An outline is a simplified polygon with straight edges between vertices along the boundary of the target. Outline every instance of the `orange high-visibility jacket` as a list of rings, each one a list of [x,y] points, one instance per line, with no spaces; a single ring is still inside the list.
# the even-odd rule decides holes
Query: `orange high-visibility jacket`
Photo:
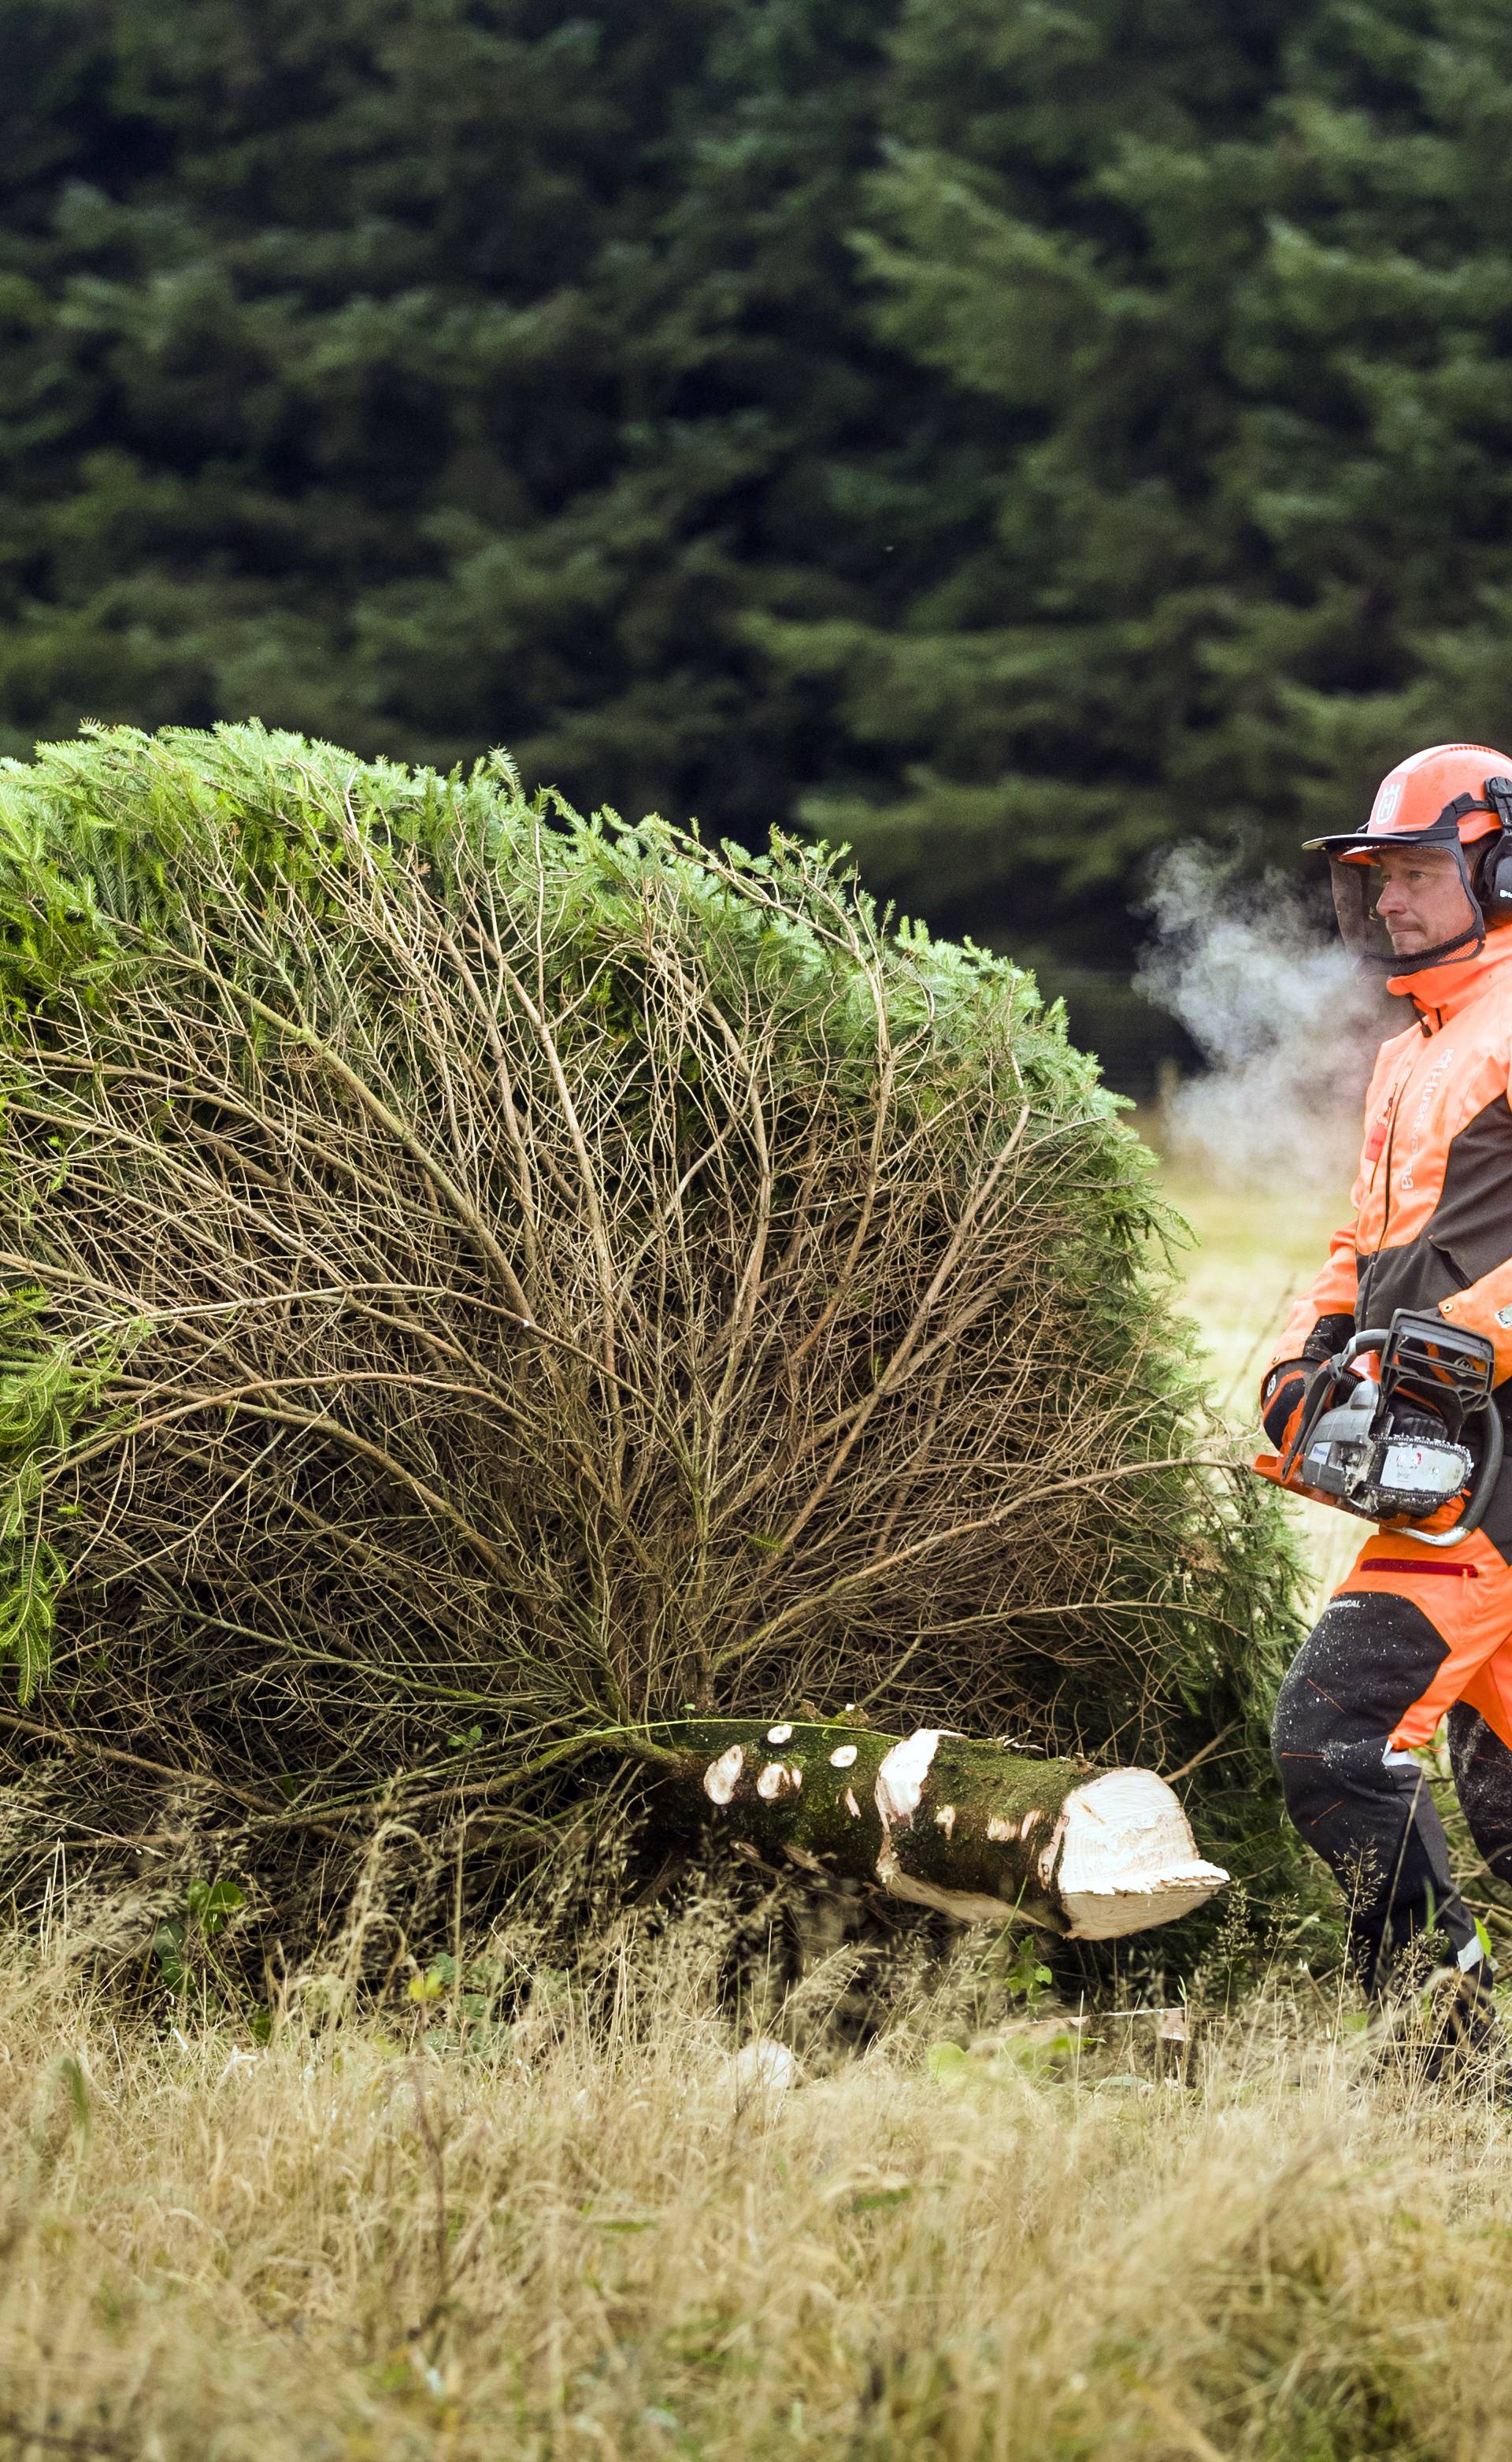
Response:
[[[1382,1043],[1366,1099],[1364,1142],[1349,1222],[1332,1235],[1328,1263],[1293,1307],[1273,1356],[1273,1363],[1296,1358],[1318,1318],[1332,1311],[1353,1312],[1359,1326],[1387,1324],[1395,1307],[1439,1312],[1456,1326],[1488,1336],[1495,1346],[1498,1384],[1512,1376],[1512,927],[1495,932],[1475,957],[1392,981],[1391,989],[1408,992],[1418,1014],[1411,1027]]]
[[[1352,1311],[1359,1328],[1387,1325],[1395,1307],[1440,1312],[1449,1322],[1490,1337],[1495,1350],[1499,1399],[1508,1416],[1512,1372],[1512,932],[1511,928],[1495,932],[1476,957],[1392,980],[1391,987],[1413,998],[1417,1022],[1382,1045],[1367,1096],[1364,1144],[1350,1220],[1331,1239],[1328,1262],[1291,1312],[1272,1363],[1295,1359],[1320,1315]],[[1512,1749],[1512,1452],[1480,1528],[1451,1550],[1436,1552],[1401,1528],[1383,1527],[1370,1537],[1338,1593],[1385,1590],[1412,1600],[1439,1633],[1446,1654],[1423,1695],[1404,1711],[1389,1738],[1392,1750],[1423,1744],[1458,1699],[1479,1709],[1504,1744]]]

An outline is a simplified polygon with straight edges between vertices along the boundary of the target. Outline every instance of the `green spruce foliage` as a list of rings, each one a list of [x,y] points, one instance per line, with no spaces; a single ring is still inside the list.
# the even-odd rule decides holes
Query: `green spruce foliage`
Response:
[[[9,330],[0,391],[0,729],[13,753],[87,717],[196,723],[247,714],[445,768],[508,740],[530,779],[556,782],[578,802],[705,814],[757,841],[816,761],[820,700],[767,663],[745,630],[753,611],[813,612],[816,574],[866,523],[839,505],[829,468],[848,444],[902,428],[928,380],[878,347],[864,324],[847,235],[859,209],[886,20],[864,0],[607,0],[572,11],[536,0],[0,0],[0,277]]]
[[[1130,907],[1152,849],[1190,834],[1240,834],[1285,861],[1309,829],[1357,810],[1378,771],[1422,740],[1505,734],[1512,255],[1507,244],[1512,18],[1476,0],[1079,0],[1005,10],[983,0],[0,0],[0,732],[14,753],[90,716],[154,725],[248,715],[444,769],[500,741],[578,804],[689,814],[759,846],[773,815],[855,845],[876,889],[945,925],[1081,968],[1127,962]]]
[[[244,727],[206,734],[98,729],[0,774],[0,1263],[17,1293],[0,1397],[5,1651],[16,1674],[0,1739],[9,1782],[8,1854],[189,1833],[294,1906],[302,1877],[329,1908],[341,1862],[384,1816],[467,1846],[480,1876],[523,1851],[657,1719],[861,1711],[880,1726],[943,1724],[1036,1751],[1198,1770],[1199,1829],[1255,1871],[1278,1858],[1264,1724],[1291,1633],[1291,1564],[1271,1493],[1231,1467],[1168,1306],[1147,1159],[1026,975],[918,932],[893,935],[830,859],[781,838],[759,859],[522,796],[507,761],[445,778]]]
[[[853,838],[872,877],[933,912],[1055,943],[1063,959],[1116,958],[1128,946],[1127,901],[1150,852],[1185,835],[1235,833],[1289,865],[1298,838],[1361,810],[1382,769],[1425,740],[1507,738],[1512,335],[1507,128],[1512,20],[1505,10],[1411,0],[1132,11],[1110,0],[1004,12],[976,0],[906,0],[894,45],[890,157],[872,182],[861,248],[881,337],[937,371],[978,451],[975,492],[934,530],[937,556],[900,623],[871,613],[767,633],[777,660],[840,690],[848,726],[830,778],[803,805],[814,826]]]

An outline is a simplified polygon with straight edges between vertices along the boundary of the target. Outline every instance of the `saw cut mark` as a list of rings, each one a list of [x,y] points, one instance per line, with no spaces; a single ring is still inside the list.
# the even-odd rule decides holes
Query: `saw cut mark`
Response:
[[[784,1794],[800,1792],[803,1773],[795,1766],[789,1766],[779,1760],[768,1763],[762,1770],[756,1780],[757,1794],[764,1801],[768,1803],[777,1802]]]
[[[875,1867],[877,1882],[895,1897],[942,1912],[963,1923],[1005,1921],[1011,1911],[1004,1901],[979,1891],[963,1891],[938,1885],[900,1868],[894,1833],[911,1829],[941,1739],[958,1731],[922,1729],[893,1746],[878,1768],[874,1796],[882,1825],[882,1843]],[[948,1836],[957,1816],[954,1805],[945,1805],[935,1816]]]

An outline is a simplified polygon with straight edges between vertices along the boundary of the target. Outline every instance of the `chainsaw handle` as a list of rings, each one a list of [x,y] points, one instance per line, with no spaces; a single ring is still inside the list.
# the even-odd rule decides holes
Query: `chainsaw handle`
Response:
[[[1356,1332],[1337,1353],[1332,1354],[1328,1364],[1339,1372],[1357,1356],[1366,1351],[1380,1350],[1390,1338],[1389,1328],[1367,1328]]]
[[[1489,1395],[1478,1414],[1485,1429],[1485,1457],[1460,1520],[1446,1531],[1435,1533],[1418,1527],[1410,1534],[1421,1544],[1439,1548],[1457,1544],[1478,1528],[1489,1505],[1503,1460],[1503,1433],[1501,1413]]]
[[[1338,1352],[1328,1355],[1319,1363],[1307,1384],[1296,1433],[1281,1462],[1278,1475],[1283,1483],[1288,1480],[1297,1462],[1302,1458],[1316,1423],[1329,1403],[1345,1370],[1359,1352],[1378,1348],[1388,1337],[1384,1330],[1368,1329],[1355,1334]]]

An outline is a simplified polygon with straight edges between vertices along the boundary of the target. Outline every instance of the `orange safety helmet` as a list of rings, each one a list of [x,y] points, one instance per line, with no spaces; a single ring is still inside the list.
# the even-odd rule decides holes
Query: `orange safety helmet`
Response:
[[[1450,744],[1426,747],[1399,763],[1380,782],[1365,828],[1306,841],[1305,852],[1325,851],[1331,859],[1335,909],[1350,953],[1378,959],[1405,975],[1470,954],[1483,943],[1488,923],[1512,921],[1512,757],[1485,745]],[[1457,868],[1465,893],[1465,926],[1451,938],[1406,960],[1372,948],[1369,872],[1386,847],[1443,850],[1441,859]],[[1477,855],[1468,863],[1463,850],[1474,847]]]

